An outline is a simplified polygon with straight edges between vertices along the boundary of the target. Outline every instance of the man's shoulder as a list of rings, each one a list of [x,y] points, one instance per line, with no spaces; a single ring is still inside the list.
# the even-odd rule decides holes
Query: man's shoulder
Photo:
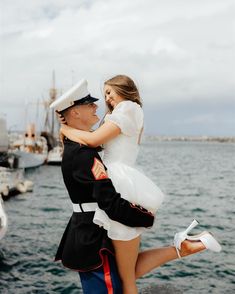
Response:
[[[64,153],[71,153],[71,152],[75,155],[76,153],[76,156],[82,156],[91,157],[96,156],[99,150],[97,149],[99,148],[94,148],[75,142],[68,139],[65,139],[64,142]]]
[[[97,167],[99,167],[103,166],[102,160],[98,152],[99,150],[98,148],[94,148],[84,145],[68,140],[67,139],[65,143],[64,141],[64,150],[62,162],[62,167],[64,167],[68,166],[71,172],[71,168],[76,170],[80,169],[84,171],[90,170],[91,171]]]

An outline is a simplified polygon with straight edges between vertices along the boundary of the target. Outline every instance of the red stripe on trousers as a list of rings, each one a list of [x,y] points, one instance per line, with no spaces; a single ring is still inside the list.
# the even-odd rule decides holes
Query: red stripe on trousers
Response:
[[[109,256],[105,255],[103,257],[104,262],[103,264],[104,274],[104,278],[105,282],[108,292],[108,294],[113,294],[113,289],[111,277],[110,268],[109,264],[108,257]]]

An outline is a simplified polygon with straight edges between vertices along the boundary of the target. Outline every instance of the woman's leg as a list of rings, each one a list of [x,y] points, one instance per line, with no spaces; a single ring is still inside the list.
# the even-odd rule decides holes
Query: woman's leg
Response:
[[[175,247],[171,246],[168,247],[158,248],[144,251],[139,253],[136,265],[136,279],[138,279],[152,270],[168,262],[178,258]],[[196,253],[205,249],[205,246],[199,241],[191,241],[185,240],[181,245],[180,255],[183,257]]]
[[[119,274],[122,281],[123,289],[123,294],[133,294],[138,293],[136,285],[135,280],[150,272],[152,270],[159,267],[164,264],[175,259],[178,259],[178,255],[174,246],[165,247],[152,249],[141,252],[139,252],[140,237],[129,241],[112,240],[115,250],[115,255],[116,261],[118,268]],[[185,257],[189,255],[194,254],[201,251],[205,249],[205,246],[199,241],[190,241],[186,240],[182,242],[181,247],[180,253],[181,257]]]
[[[139,252],[140,237],[135,238],[129,241],[113,240],[112,240],[115,251],[115,255],[116,261],[118,268],[119,274],[122,281],[123,290],[123,294],[133,294],[138,293],[135,280],[136,280],[136,265]]]

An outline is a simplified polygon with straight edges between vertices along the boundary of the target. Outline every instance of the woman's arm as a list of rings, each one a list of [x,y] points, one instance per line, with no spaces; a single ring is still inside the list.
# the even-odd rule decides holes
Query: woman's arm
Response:
[[[91,132],[84,131],[75,129],[63,124],[61,127],[61,132],[67,137],[71,140],[80,143],[82,142],[91,147],[95,147],[100,146],[100,145],[105,143],[118,136],[121,132],[120,128],[115,124],[109,121],[107,121],[97,129],[95,131]]]

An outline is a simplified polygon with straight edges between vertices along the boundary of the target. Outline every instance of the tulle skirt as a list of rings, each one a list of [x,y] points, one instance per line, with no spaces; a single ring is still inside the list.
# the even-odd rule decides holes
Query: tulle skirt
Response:
[[[136,169],[121,162],[114,162],[106,165],[108,169],[108,174],[112,181],[117,192],[121,193],[121,197],[127,200],[132,203],[139,205],[143,207],[154,214],[163,202],[164,195],[160,189],[147,177],[143,173]],[[110,239],[115,240],[130,240],[135,238],[145,231],[146,229],[142,227],[138,228],[132,228],[115,221],[111,220],[105,212],[97,207],[94,217],[93,222],[98,225],[104,227]]]

